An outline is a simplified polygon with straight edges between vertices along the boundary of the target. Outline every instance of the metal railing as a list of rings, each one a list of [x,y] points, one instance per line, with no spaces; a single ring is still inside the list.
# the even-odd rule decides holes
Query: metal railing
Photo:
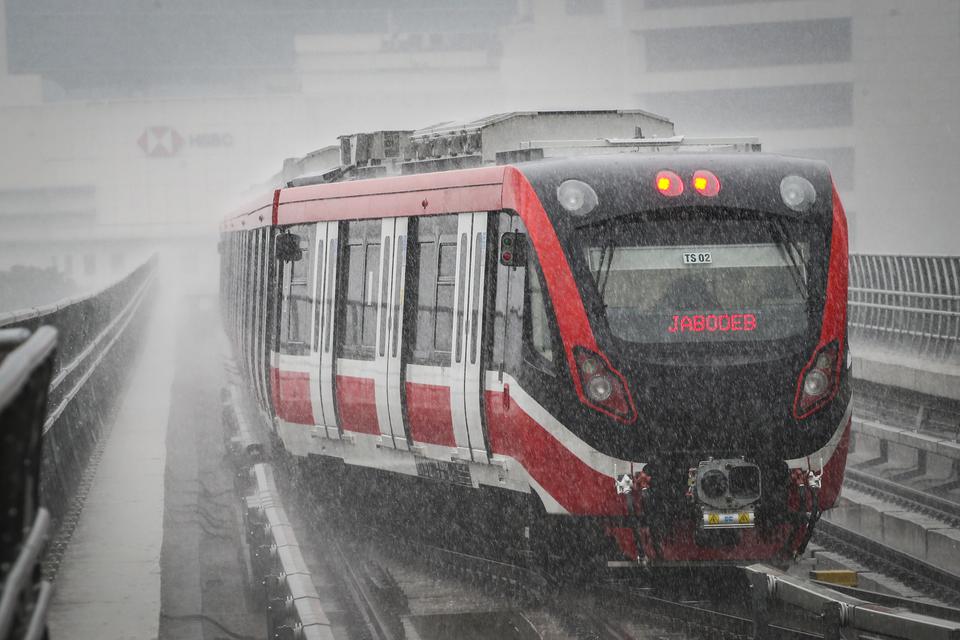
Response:
[[[901,608],[893,608],[872,603],[799,578],[787,575],[780,571],[763,565],[752,565],[745,568],[753,593],[754,637],[758,640],[780,637],[772,627],[779,606],[789,606],[808,612],[819,618],[820,633],[825,640],[841,640],[847,637],[877,637],[910,640],[960,640],[960,623],[911,612]],[[848,636],[845,631],[852,631],[853,635]]]
[[[849,306],[849,324],[852,340],[879,344],[908,350],[918,355],[940,359],[954,359],[960,356],[960,257],[877,255],[852,254],[850,259]]]
[[[40,505],[40,476],[42,449],[42,429],[45,417],[47,390],[52,374],[58,333],[50,327],[41,327],[32,336],[27,329],[0,329],[0,458],[0,474],[3,490],[0,494],[0,639],[15,638],[41,638],[46,630],[45,620],[51,594],[51,584],[41,579],[40,560],[50,524],[50,513]]]
[[[42,447],[39,500],[50,512],[52,533],[60,533],[69,517],[69,508],[102,432],[122,394],[126,372],[132,362],[148,314],[146,301],[151,298],[157,263],[155,256],[117,282],[95,293],[62,301],[48,306],[9,313],[0,315],[0,328],[13,328],[40,333],[42,325],[56,326],[59,347],[52,355],[50,383],[45,395],[47,411],[42,423]],[[48,574],[52,577],[63,549],[55,542],[47,552]]]

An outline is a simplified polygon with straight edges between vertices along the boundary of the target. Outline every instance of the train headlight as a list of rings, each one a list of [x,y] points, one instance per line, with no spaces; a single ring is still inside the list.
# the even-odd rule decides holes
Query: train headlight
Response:
[[[624,377],[610,365],[603,356],[584,347],[575,346],[573,352],[577,367],[579,380],[578,395],[584,404],[613,418],[620,422],[629,424],[635,421],[637,414]]]
[[[795,418],[804,418],[823,406],[835,395],[839,385],[840,371],[839,344],[836,340],[821,347],[813,355],[801,373],[794,408]]]
[[[804,380],[803,386],[803,390],[806,395],[813,397],[818,397],[824,393],[827,389],[829,382],[825,373],[819,369],[815,369],[807,374]]]
[[[600,374],[593,377],[587,382],[587,394],[594,402],[604,402],[609,398],[613,391],[613,385],[611,381],[606,375]]]
[[[590,213],[599,203],[598,196],[592,187],[584,182],[570,179],[561,183],[557,190],[557,197],[561,206],[569,213],[580,216]]]
[[[816,190],[810,181],[798,175],[791,175],[784,178],[780,184],[780,194],[785,205],[792,210],[802,213],[810,209],[816,201]]]

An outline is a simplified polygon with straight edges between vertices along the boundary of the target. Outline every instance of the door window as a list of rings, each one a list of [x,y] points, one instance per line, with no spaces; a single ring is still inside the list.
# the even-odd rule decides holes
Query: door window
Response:
[[[415,322],[411,323],[413,335],[408,337],[412,346],[411,363],[450,366],[452,341],[457,245],[457,215],[448,215],[410,219],[411,255],[407,267],[415,298],[410,301],[415,310]]]
[[[345,293],[343,304],[342,340],[340,346],[339,355],[354,359],[373,360],[375,353],[377,322],[380,257],[380,238],[381,220],[352,221],[345,224],[343,265],[343,285]]]
[[[294,262],[281,262],[283,276],[282,287],[283,302],[281,306],[280,341],[280,353],[292,355],[305,355],[309,352],[310,342],[311,316],[313,307],[313,279],[315,271],[313,267],[314,258],[313,250],[316,227],[311,225],[296,225],[289,228],[289,232],[300,236],[301,259]]]
[[[554,373],[554,350],[552,321],[549,310],[549,302],[543,282],[543,277],[532,246],[527,248],[528,262],[526,272],[524,328],[524,344],[525,360],[547,373]]]

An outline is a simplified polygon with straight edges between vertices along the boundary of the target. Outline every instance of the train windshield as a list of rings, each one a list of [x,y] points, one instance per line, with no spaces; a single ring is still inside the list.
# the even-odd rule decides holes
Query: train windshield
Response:
[[[810,242],[784,226],[780,220],[744,221],[722,220],[669,220],[606,225],[583,236],[581,245],[609,327],[616,338],[633,343],[674,343],[778,340],[805,333],[808,320]]]

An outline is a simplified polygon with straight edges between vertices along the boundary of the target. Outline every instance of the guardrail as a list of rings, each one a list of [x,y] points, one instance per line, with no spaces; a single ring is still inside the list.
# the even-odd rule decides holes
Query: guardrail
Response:
[[[844,630],[854,631],[861,638],[860,632],[878,637],[911,640],[955,640],[960,638],[960,623],[910,612],[904,609],[887,607],[866,601],[805,580],[787,575],[782,572],[764,565],[752,565],[745,568],[753,593],[754,639],[763,640],[778,637],[771,626],[776,608],[784,605],[796,607],[820,617],[820,630],[825,640],[840,640],[846,637]]]
[[[0,639],[15,638],[37,639],[43,637],[46,629],[45,618],[51,595],[51,584],[41,579],[40,558],[50,524],[49,512],[40,505],[40,474],[42,450],[42,427],[45,417],[47,390],[53,371],[57,332],[49,327],[41,327],[32,336],[27,329],[0,329],[0,468],[3,490],[0,494]]]
[[[333,640],[331,626],[292,527],[283,508],[270,463],[256,463],[250,471],[255,490],[253,494],[245,498],[245,521],[255,574],[259,578],[267,604],[268,636],[273,638],[288,637],[304,640]]]
[[[265,600],[268,626],[268,638],[297,638],[301,640],[333,640],[331,626],[294,532],[283,506],[271,464],[264,461],[264,447],[242,410],[243,402],[237,387],[231,384],[221,392],[221,396],[225,433],[229,436],[227,448],[235,469],[235,484],[244,506],[245,543],[248,549],[250,562],[248,568],[255,593]]]
[[[870,341],[909,350],[919,355],[941,359],[960,357],[960,257],[877,255],[851,254],[850,260],[849,305],[849,323],[852,339]]]
[[[148,314],[146,301],[150,300],[156,272],[157,258],[153,257],[121,280],[95,293],[62,301],[48,306],[14,312],[0,315],[0,328],[14,327],[39,333],[42,325],[55,326],[59,335],[59,346],[52,357],[52,375],[46,397],[47,412],[42,424],[43,444],[41,463],[40,502],[50,511],[52,532],[71,531],[79,512],[71,514],[68,510],[96,445],[122,393],[125,373],[132,361]],[[47,573],[52,577],[63,551],[63,545],[54,543],[47,553]]]

